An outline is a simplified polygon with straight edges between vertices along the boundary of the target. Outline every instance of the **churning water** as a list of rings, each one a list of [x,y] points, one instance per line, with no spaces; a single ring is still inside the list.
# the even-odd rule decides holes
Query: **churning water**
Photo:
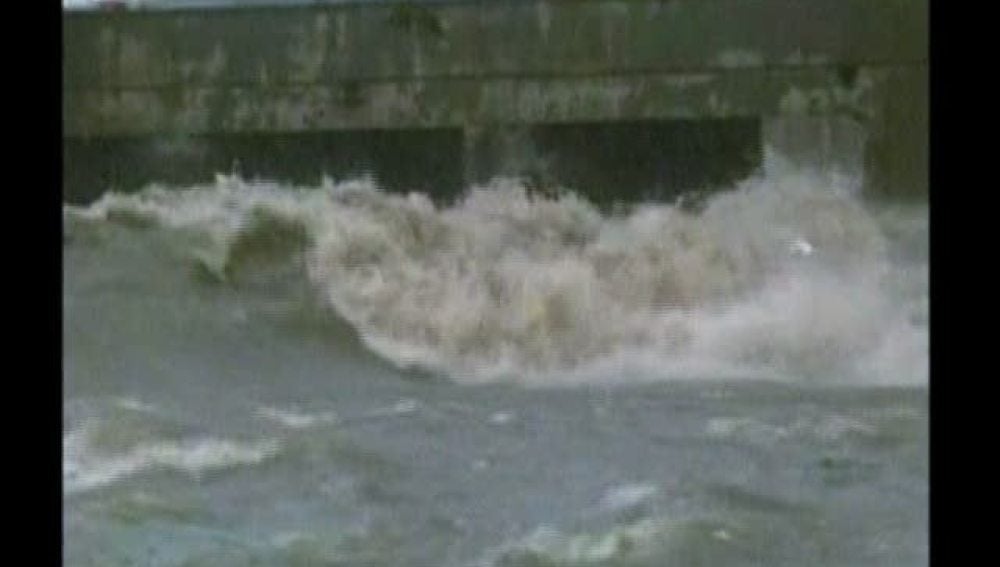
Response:
[[[857,196],[853,179],[771,163],[759,174],[693,205],[644,202],[602,211],[570,191],[538,196],[510,178],[471,188],[454,204],[435,203],[423,194],[388,194],[366,179],[304,187],[224,176],[202,187],[149,187],[132,195],[109,193],[92,204],[64,209],[64,481],[65,559],[71,565],[919,565],[927,562],[928,211],[926,205],[868,203]]]

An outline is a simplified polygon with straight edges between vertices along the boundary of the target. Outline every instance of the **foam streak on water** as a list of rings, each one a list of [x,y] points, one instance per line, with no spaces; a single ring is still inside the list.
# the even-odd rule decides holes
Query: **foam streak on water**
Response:
[[[463,200],[449,207],[437,206],[423,194],[394,195],[381,192],[370,182],[325,183],[314,189],[220,177],[215,184],[179,189],[153,187],[134,195],[109,194],[89,207],[66,209],[68,232],[108,221],[178,231],[190,237],[190,256],[206,274],[227,282],[282,259],[301,258],[310,287],[334,311],[355,327],[368,347],[395,364],[435,369],[462,383],[507,380],[533,385],[609,380],[654,380],[709,377],[811,380],[823,383],[926,383],[927,371],[926,256],[902,263],[892,255],[893,226],[917,222],[926,236],[926,210],[894,215],[876,214],[857,199],[848,184],[804,171],[770,171],[710,198],[698,212],[658,203],[638,204],[626,212],[606,214],[570,192],[549,198],[532,195],[517,180],[501,179],[468,190]]]
[[[92,426],[83,426],[66,434],[63,441],[63,484],[65,493],[71,495],[105,487],[117,481],[149,470],[160,469],[179,471],[196,477],[205,472],[243,465],[257,464],[275,455],[279,449],[277,443],[272,440],[253,442],[239,442],[225,439],[203,438],[178,441],[162,441],[138,443],[124,451],[112,453],[95,449],[93,440],[94,434]]]

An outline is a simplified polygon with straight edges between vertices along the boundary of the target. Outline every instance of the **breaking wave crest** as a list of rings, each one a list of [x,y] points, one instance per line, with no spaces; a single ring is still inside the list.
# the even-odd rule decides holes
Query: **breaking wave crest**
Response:
[[[108,194],[88,207],[66,207],[67,227],[115,222],[144,227],[163,227],[193,236],[191,253],[203,271],[222,281],[293,259],[322,301],[354,326],[368,347],[396,364],[442,372],[460,382],[517,381],[532,385],[615,379],[653,380],[702,376],[806,380],[859,383],[925,383],[927,375],[926,257],[901,261],[893,253],[893,230],[916,223],[926,239],[926,209],[881,215],[857,199],[850,183],[805,170],[785,170],[758,175],[703,201],[697,210],[673,204],[643,203],[608,214],[571,192],[545,196],[534,194],[516,179],[500,179],[472,188],[455,204],[440,207],[423,194],[387,194],[365,179],[306,188],[220,176],[214,184],[177,189],[152,186],[135,195]]]

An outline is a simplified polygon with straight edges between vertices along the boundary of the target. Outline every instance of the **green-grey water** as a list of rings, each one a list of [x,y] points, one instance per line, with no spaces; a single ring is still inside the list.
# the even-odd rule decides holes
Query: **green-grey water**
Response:
[[[643,202],[611,215],[572,194],[535,198],[514,180],[497,180],[447,207],[419,195],[388,195],[364,180],[308,187],[224,177],[203,186],[151,187],[134,195],[113,195],[64,211],[64,558],[67,565],[682,565],[923,565],[928,561],[927,207],[866,203],[836,178],[814,172],[781,170],[764,173],[718,193],[696,210]]]

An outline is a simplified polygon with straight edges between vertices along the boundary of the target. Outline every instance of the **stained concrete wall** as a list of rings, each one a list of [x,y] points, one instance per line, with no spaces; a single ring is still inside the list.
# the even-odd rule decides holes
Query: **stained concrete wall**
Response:
[[[520,125],[735,118],[762,120],[765,143],[791,152],[802,148],[801,132],[812,130],[832,139],[853,139],[865,149],[867,167],[887,170],[919,170],[919,148],[893,150],[890,141],[913,133],[926,123],[926,98],[912,88],[927,88],[907,77],[927,72],[927,0],[540,0],[520,2],[479,2],[391,3],[237,9],[65,14],[64,19],[64,137],[72,140],[133,136],[176,136],[404,129],[460,128],[467,133],[466,149],[473,153],[499,129]]]

